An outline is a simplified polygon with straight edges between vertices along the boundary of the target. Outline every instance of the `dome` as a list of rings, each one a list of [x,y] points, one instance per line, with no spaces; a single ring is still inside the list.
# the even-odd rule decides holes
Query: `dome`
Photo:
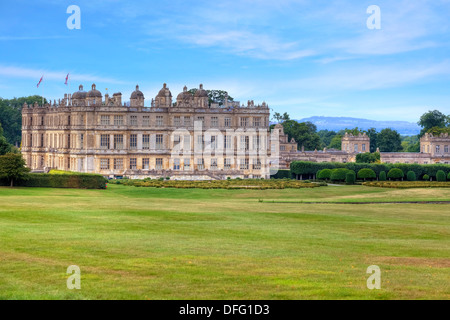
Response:
[[[183,89],[183,93],[182,91],[177,97],[177,100],[187,100],[192,99],[192,94],[188,91],[186,85]]]
[[[203,84],[200,84],[199,88],[196,92],[194,96],[197,97],[208,97],[207,91],[203,89]]]
[[[86,98],[86,94],[87,94],[84,90],[83,92],[83,87],[81,84],[79,87],[79,91],[74,93],[73,92],[72,99],[84,99]]]
[[[96,90],[96,86],[94,83],[92,86],[92,90],[87,93],[87,97],[95,98],[99,97],[97,98],[102,98],[102,95],[100,91]]]
[[[171,96],[172,98],[172,95],[170,91],[167,87],[167,84],[165,83],[164,82],[163,87],[159,92],[157,96],[158,97],[166,97],[166,92],[170,98]]]
[[[137,84],[136,86],[136,90],[133,92],[132,93],[130,99],[144,99],[144,97],[143,93],[139,90],[139,86]]]

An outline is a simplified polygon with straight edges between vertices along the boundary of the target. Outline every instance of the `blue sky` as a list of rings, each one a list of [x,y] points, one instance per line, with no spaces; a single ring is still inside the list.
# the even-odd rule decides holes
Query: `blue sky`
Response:
[[[100,91],[122,92],[127,100],[137,83],[145,94],[147,107],[165,81],[175,97],[186,84],[190,89],[203,83],[206,89],[226,89],[231,96],[245,104],[247,100],[266,101],[274,111],[287,112],[296,119],[312,116],[347,116],[383,120],[402,120],[416,122],[421,114],[433,108],[450,114],[450,0],[416,1],[310,1],[306,0],[254,1],[147,1],[47,1],[28,1],[17,0],[0,2],[0,97],[9,98],[43,93],[46,98],[59,99],[64,93],[77,91],[79,83],[88,89],[94,81]],[[69,30],[66,25],[68,5],[77,4],[81,11],[81,30]],[[381,8],[381,30],[369,30],[365,24],[370,15],[365,12],[370,4]],[[70,87],[64,86],[64,78],[70,71]],[[43,74],[45,79],[39,89],[35,86]]]

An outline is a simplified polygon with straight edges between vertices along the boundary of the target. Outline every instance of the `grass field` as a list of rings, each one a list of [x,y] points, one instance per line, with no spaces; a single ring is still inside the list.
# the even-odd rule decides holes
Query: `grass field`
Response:
[[[311,189],[260,190],[215,190],[139,188],[111,184],[107,190],[86,190],[0,187],[0,299],[417,299],[450,299],[450,204],[344,204],[359,201],[437,201],[450,200],[450,189],[389,189],[354,186],[323,187]],[[81,290],[68,290],[66,286],[66,270],[71,264],[81,267]],[[377,264],[381,269],[381,290],[368,290],[366,268]],[[343,204],[301,204],[288,201],[331,201]],[[287,201],[285,203],[261,203],[258,199]]]

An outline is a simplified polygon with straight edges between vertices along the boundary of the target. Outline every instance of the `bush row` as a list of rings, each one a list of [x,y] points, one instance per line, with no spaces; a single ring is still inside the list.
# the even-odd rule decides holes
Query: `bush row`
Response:
[[[416,178],[421,180],[425,174],[431,178],[436,179],[437,172],[441,169],[447,177],[450,175],[450,165],[442,164],[431,164],[427,165],[413,164],[387,164],[365,163],[345,163],[323,162],[322,163],[314,162],[295,161],[291,163],[290,170],[293,175],[314,175],[319,171],[325,169],[331,169],[342,168],[358,172],[362,169],[372,169],[379,178],[381,172],[388,173],[391,169],[396,168],[402,171],[405,177],[409,171],[415,172]]]
[[[62,188],[94,189],[105,189],[107,180],[100,175],[90,174],[76,174],[72,175],[66,174],[45,174],[31,173],[26,175],[24,179],[19,180],[15,182],[15,186],[30,187],[39,187]],[[9,186],[9,181],[1,178],[0,183],[1,186]]]
[[[424,181],[406,181],[402,182],[398,181],[374,181],[370,182],[364,182],[362,185],[372,187],[395,188],[450,188],[450,182]]]

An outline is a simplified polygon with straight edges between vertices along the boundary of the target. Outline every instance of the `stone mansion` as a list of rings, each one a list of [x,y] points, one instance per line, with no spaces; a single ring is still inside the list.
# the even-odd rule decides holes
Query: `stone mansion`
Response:
[[[188,179],[267,178],[277,169],[288,169],[291,161],[338,162],[355,162],[356,154],[370,151],[370,138],[364,134],[356,136],[347,133],[343,138],[341,150],[328,150],[312,151],[298,150],[297,142],[286,135],[281,124],[277,124],[273,130],[269,129],[270,109],[265,102],[257,106],[253,101],[248,101],[246,106],[225,97],[223,104],[210,103],[207,92],[201,84],[195,94],[191,94],[186,87],[178,95],[174,104],[172,94],[165,83],[148,108],[144,106],[144,95],[137,86],[131,95],[129,104],[123,102],[121,93],[101,95],[94,83],[87,93],[80,84],[79,91],[72,94],[65,94],[63,99],[42,105],[24,105],[22,111],[22,153],[28,166],[34,171],[43,171],[54,169],[102,174],[107,177],[155,178]],[[448,163],[450,159],[449,147],[450,139],[447,133],[437,137],[427,134],[420,141],[421,153],[381,153],[381,161],[388,163]]]

